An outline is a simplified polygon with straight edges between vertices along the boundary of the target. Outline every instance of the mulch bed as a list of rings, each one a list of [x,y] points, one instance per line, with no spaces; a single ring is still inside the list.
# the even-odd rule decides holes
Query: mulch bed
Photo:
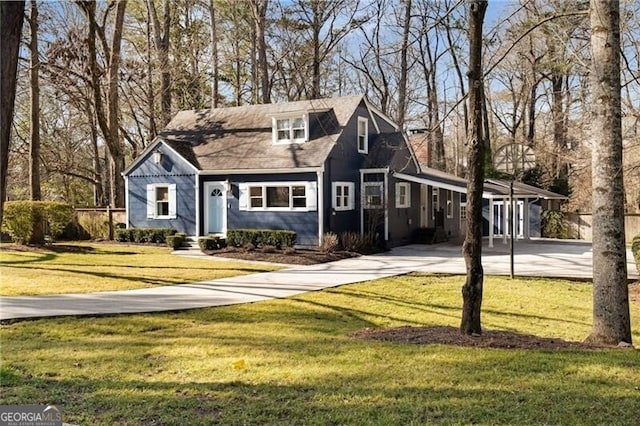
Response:
[[[334,261],[359,256],[357,253],[341,251],[329,253],[321,252],[317,250],[301,249],[297,249],[291,253],[291,251],[277,250],[273,252],[268,252],[257,249],[248,251],[242,248],[228,247],[223,249],[212,251],[205,251],[206,254],[220,257],[253,261],[263,261],[284,264],[309,265]]]
[[[580,342],[574,342],[553,338],[546,338],[530,335],[525,335],[507,331],[485,330],[481,336],[467,336],[461,334],[458,328],[447,326],[440,326],[420,327],[405,326],[397,328],[381,329],[372,329],[368,328],[352,333],[350,337],[366,340],[373,340],[385,342],[409,344],[440,344],[465,347],[513,349],[559,350],[574,349],[587,349],[610,348],[613,346],[596,345]]]

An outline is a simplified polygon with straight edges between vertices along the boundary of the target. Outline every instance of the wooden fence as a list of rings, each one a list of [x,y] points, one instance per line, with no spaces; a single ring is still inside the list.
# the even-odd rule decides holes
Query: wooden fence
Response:
[[[565,213],[565,218],[569,226],[570,232],[570,236],[574,238],[591,241],[592,237],[592,230],[593,222],[591,213]],[[640,214],[625,214],[625,231],[626,241],[630,242],[636,235],[640,235]]]

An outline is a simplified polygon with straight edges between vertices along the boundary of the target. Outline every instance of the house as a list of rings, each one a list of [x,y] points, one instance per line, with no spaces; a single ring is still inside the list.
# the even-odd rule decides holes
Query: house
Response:
[[[419,167],[404,135],[397,126],[363,96],[359,96],[179,112],[148,147],[125,171],[127,227],[172,227],[190,236],[223,235],[230,229],[241,228],[286,229],[296,231],[298,245],[317,246],[325,232],[375,232],[380,240],[391,246],[409,243],[417,228],[426,222],[421,216],[421,184],[401,177],[420,173]]]

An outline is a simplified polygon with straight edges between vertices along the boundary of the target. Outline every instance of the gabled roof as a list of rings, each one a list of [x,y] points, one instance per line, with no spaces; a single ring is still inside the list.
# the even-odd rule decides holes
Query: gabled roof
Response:
[[[363,95],[347,97],[291,102],[279,104],[265,104],[203,110],[189,110],[179,112],[158,135],[196,167],[204,171],[224,171],[254,169],[266,170],[321,167],[350,118],[364,99]],[[276,117],[303,113],[308,114],[309,124],[309,141],[302,144],[273,144],[272,135],[272,117]]]

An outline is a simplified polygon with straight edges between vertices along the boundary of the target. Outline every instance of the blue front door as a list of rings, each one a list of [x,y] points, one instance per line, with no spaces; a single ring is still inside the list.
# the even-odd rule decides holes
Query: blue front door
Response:
[[[208,234],[223,234],[225,231],[226,195],[225,187],[223,183],[210,183],[206,185],[207,205],[207,226],[206,230]]]

